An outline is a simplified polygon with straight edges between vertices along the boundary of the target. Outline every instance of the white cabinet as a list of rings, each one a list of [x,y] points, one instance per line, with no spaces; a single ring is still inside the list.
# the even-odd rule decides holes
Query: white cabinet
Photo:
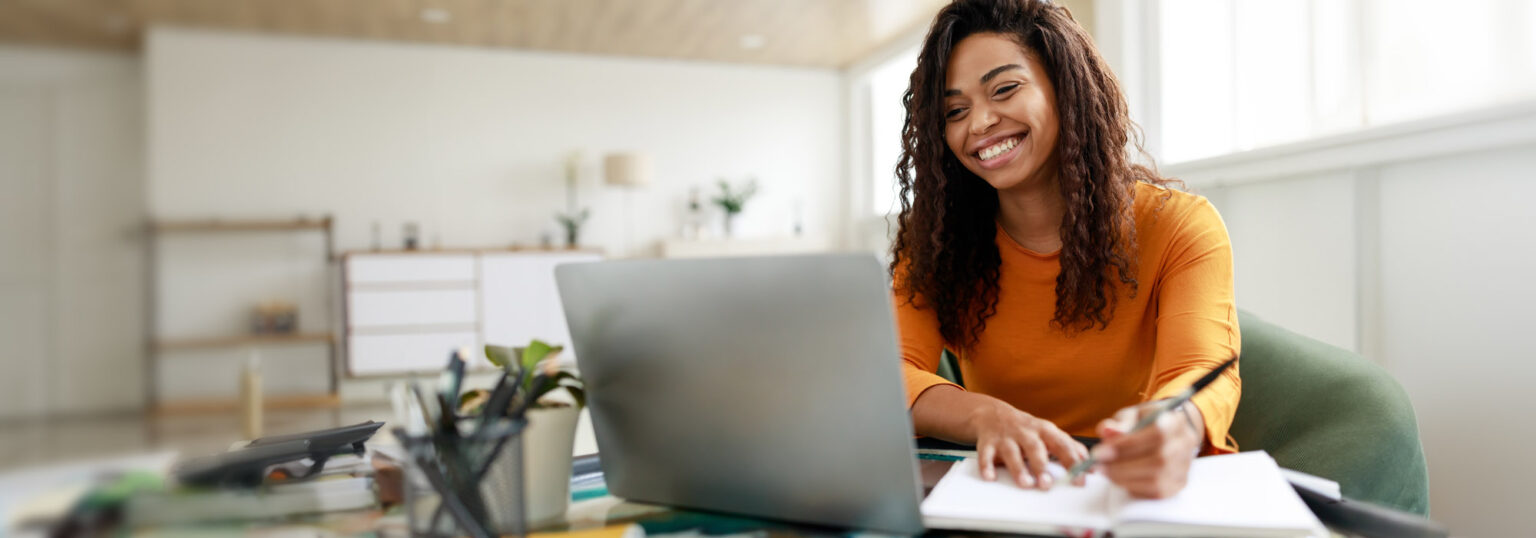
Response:
[[[594,253],[488,253],[481,256],[481,288],[482,308],[481,333],[489,344],[520,346],[535,338],[557,345],[566,345],[569,349],[570,337],[554,276],[554,269],[558,264],[597,261],[602,257]]]
[[[349,324],[355,328],[387,328],[411,326],[449,326],[472,327],[478,322],[477,307],[478,294],[474,288],[468,285],[462,289],[408,289],[400,290],[378,289],[354,289],[348,296]]]
[[[466,346],[477,349],[486,343],[519,346],[536,337],[554,344],[568,344],[569,335],[554,278],[554,269],[558,264],[601,260],[601,254],[579,251],[477,251],[460,253],[350,253],[346,259],[347,372],[355,376],[437,371],[445,364],[450,350]]]
[[[440,370],[447,362],[450,351],[465,346],[476,348],[479,344],[479,335],[472,331],[437,332],[382,334],[354,334],[348,340],[348,354],[350,373],[357,376]]]

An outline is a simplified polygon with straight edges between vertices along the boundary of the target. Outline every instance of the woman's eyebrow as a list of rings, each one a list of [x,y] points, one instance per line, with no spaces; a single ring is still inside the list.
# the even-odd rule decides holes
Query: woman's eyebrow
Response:
[[[1006,71],[1016,69],[1022,69],[1022,66],[1018,64],[1008,64],[995,68],[983,75],[980,79],[981,84],[985,84],[1000,74]],[[945,97],[953,96],[961,94],[960,90],[951,88],[944,92]]]
[[[979,82],[985,84],[1003,72],[1014,69],[1022,69],[1022,66],[1015,64],[1007,64],[993,69],[981,77]]]

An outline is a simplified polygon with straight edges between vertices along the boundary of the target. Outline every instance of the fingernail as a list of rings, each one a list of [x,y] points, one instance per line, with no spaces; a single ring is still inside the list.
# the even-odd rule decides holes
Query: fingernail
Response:
[[[1018,481],[1020,486],[1026,488],[1033,487],[1035,482],[1033,478],[1027,474],[1023,474],[1018,477]]]
[[[1094,458],[1100,461],[1108,461],[1113,459],[1115,452],[1113,448],[1101,445],[1094,448],[1091,452]]]
[[[1043,475],[1039,480],[1040,485],[1042,489],[1049,489],[1053,484],[1053,477],[1050,475]]]

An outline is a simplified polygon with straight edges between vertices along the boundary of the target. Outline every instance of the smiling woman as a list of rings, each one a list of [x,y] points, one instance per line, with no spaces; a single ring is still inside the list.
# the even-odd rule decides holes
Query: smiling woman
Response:
[[[1182,489],[1194,453],[1235,451],[1227,433],[1241,390],[1236,369],[1230,370],[1179,413],[1165,414],[1153,428],[1125,434],[1147,402],[1169,397],[1238,352],[1240,345],[1233,297],[1231,247],[1219,215],[1204,198],[1170,189],[1153,168],[1135,163],[1129,150],[1134,132],[1119,85],[1084,32],[1065,9],[1042,0],[957,0],[939,13],[923,45],[904,100],[906,111],[897,175],[903,196],[892,266],[909,403],[917,433],[976,445],[983,474],[992,477],[999,462],[1023,485],[1050,486],[1044,463],[1053,457],[1070,466],[1088,453],[1073,436],[1099,436],[1103,442],[1095,449],[1103,473],[1138,496],[1165,497]],[[933,374],[944,348],[959,356],[964,390]]]

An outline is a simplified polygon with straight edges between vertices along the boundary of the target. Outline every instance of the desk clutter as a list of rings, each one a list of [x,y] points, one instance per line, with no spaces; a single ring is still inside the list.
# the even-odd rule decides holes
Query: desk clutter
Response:
[[[525,348],[487,347],[484,360],[500,369],[497,381],[488,388],[465,389],[470,351],[456,350],[433,387],[412,381],[393,384],[389,391],[396,415],[389,424],[372,420],[347,426],[236,442],[224,453],[184,456],[168,453],[152,458],[129,458],[104,464],[82,464],[65,476],[42,469],[30,483],[0,474],[0,501],[24,506],[0,506],[1,530],[20,536],[68,536],[245,535],[258,529],[286,529],[303,535],[452,536],[526,535],[530,523],[544,524],[528,517],[523,455],[530,410],[576,409],[585,401],[581,379],[553,361],[562,348],[535,341]],[[572,486],[569,443],[563,447],[566,458],[547,465],[558,468],[559,516],[564,515]],[[582,464],[583,477],[576,485],[582,495],[607,494],[594,457]],[[67,491],[38,493],[69,481]],[[573,402],[548,397],[562,390]],[[383,429],[385,440],[371,441]]]
[[[6,528],[20,536],[66,536],[153,535],[174,530],[201,535],[216,535],[257,522],[294,522],[343,533],[371,529],[384,508],[401,503],[398,495],[390,495],[388,482],[399,483],[399,464],[368,449],[364,445],[384,423],[369,421],[348,426],[238,442],[225,452],[205,456],[181,457],[171,453],[60,466],[39,471],[33,480],[34,494],[17,509],[8,510]],[[357,512],[353,517],[329,518],[327,514]]]

